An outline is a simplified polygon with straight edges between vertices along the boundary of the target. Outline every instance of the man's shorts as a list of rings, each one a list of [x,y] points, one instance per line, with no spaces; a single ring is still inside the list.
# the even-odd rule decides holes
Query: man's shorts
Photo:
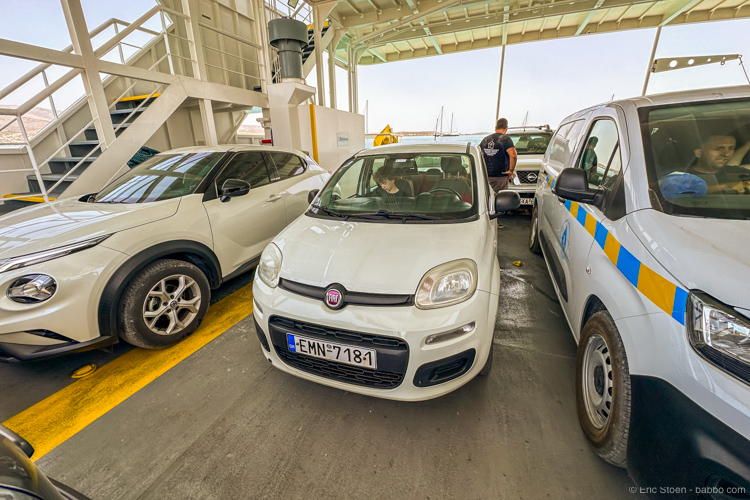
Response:
[[[509,181],[509,177],[505,175],[498,177],[489,177],[489,183],[492,188],[496,193],[502,190],[507,189]]]

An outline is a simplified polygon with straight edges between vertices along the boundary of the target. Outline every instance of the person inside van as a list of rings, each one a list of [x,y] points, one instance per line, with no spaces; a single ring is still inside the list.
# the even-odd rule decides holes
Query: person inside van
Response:
[[[400,188],[395,178],[393,167],[391,163],[387,163],[373,173],[373,179],[378,185],[375,195],[385,200],[385,203],[388,210],[396,211],[400,210],[400,201],[404,198],[408,196],[405,189]]]
[[[597,172],[598,160],[595,149],[599,139],[595,136],[592,136],[588,141],[581,160],[581,166],[584,171],[586,171],[588,180],[590,183],[594,181],[594,177]]]
[[[686,170],[687,173],[698,176],[706,182],[708,194],[723,193],[727,194],[736,193],[744,193],[750,191],[750,173],[747,169],[737,166],[726,165],[733,156],[736,148],[736,137],[729,135],[722,135],[716,134],[708,137],[694,152],[696,158]]]

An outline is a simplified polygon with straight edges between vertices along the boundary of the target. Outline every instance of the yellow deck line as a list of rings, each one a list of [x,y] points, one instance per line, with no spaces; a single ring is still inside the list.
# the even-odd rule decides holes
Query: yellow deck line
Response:
[[[45,199],[41,196],[32,196],[20,198],[16,198],[14,197],[21,196],[18,194],[7,194],[2,196],[5,198],[14,198],[12,201],[25,201],[39,203],[43,203]],[[55,198],[50,197],[48,201],[55,201]]]
[[[160,93],[156,93],[152,95],[144,95],[127,97],[119,99],[118,102],[124,102],[136,100],[140,100],[145,99],[149,97],[154,98],[160,96]]]
[[[252,285],[247,285],[214,304],[209,309],[199,329],[190,336],[173,347],[160,350],[134,349],[105,365],[90,377],[79,380],[2,423],[28,440],[35,449],[33,460],[37,460],[74,435],[243,319],[252,312]]]

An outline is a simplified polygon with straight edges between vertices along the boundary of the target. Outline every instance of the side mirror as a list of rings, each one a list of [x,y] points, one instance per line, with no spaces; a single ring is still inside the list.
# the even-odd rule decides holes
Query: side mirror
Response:
[[[520,197],[516,192],[510,191],[500,191],[495,196],[495,213],[489,217],[492,219],[499,217],[502,213],[514,210],[520,207],[521,202]]]
[[[30,443],[14,432],[4,426],[0,425],[0,437],[4,437],[7,439],[23,451],[23,452],[27,457],[31,458],[34,453],[34,449]]]
[[[311,190],[308,194],[308,204],[311,204],[319,192],[319,189],[313,189],[315,190]]]
[[[246,181],[238,179],[227,179],[223,184],[220,190],[220,202],[228,202],[230,198],[244,195],[248,193],[251,187],[250,183]]]
[[[587,204],[591,204],[600,208],[604,196],[602,190],[589,188],[587,174],[583,169],[577,168],[565,168],[559,175],[555,184],[554,193],[561,198]]]

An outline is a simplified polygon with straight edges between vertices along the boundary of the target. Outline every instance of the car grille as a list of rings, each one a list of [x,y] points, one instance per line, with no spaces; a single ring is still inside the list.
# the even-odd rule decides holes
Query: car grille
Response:
[[[520,182],[523,184],[537,184],[539,176],[539,171],[518,171],[517,169],[516,174]]]
[[[338,329],[274,316],[269,319],[269,331],[276,352],[284,363],[300,370],[326,378],[363,386],[386,389],[396,388],[401,384],[407,367],[409,354],[408,345],[403,339]],[[288,351],[286,333],[298,334],[327,341],[373,349],[377,350],[378,370],[372,370]]]

